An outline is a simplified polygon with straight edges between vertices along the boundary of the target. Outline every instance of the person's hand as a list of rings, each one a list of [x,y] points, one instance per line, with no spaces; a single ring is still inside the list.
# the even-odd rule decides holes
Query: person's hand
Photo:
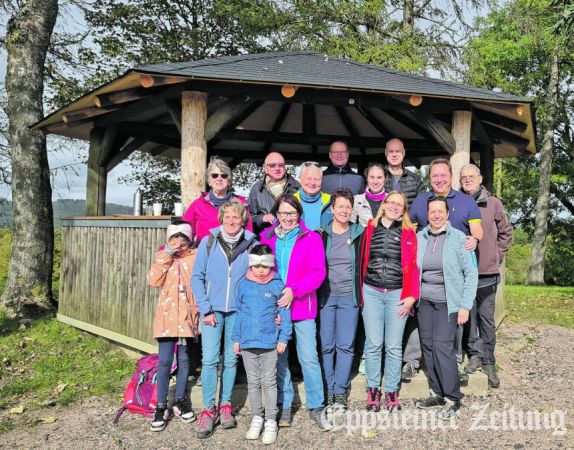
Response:
[[[270,224],[274,222],[275,218],[275,216],[271,214],[268,213],[264,215],[262,219],[263,222],[268,223]]]
[[[286,343],[278,342],[277,346],[277,350],[278,354],[283,354],[285,351],[287,347],[287,345]]]
[[[458,325],[463,325],[468,321],[469,315],[469,310],[463,309],[465,308],[460,308],[458,311],[458,317],[457,321]]]
[[[214,313],[210,313],[203,318],[203,322],[206,326],[207,325],[215,327],[217,323],[216,316]]]
[[[478,240],[472,236],[468,235],[466,237],[466,241],[464,245],[464,248],[470,251],[474,251],[476,248],[478,244]]]
[[[238,343],[234,343],[233,346],[234,353],[238,355],[241,355],[240,344]]]
[[[283,290],[283,294],[281,298],[277,301],[277,305],[280,307],[285,307],[283,308],[289,309],[291,304],[293,300],[293,296],[292,289],[288,287],[287,287]]]
[[[400,308],[396,315],[399,317],[406,317],[409,315],[411,315],[411,311],[416,300],[414,297],[410,296],[399,301]]]
[[[279,326],[280,326],[282,322],[281,321],[281,317],[279,313],[277,313],[275,319],[275,324]]]

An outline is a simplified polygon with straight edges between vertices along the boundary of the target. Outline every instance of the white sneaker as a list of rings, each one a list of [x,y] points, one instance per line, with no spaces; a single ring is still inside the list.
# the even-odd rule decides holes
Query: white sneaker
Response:
[[[265,426],[262,437],[262,443],[266,445],[272,444],[276,442],[278,432],[278,428],[277,424],[275,420],[265,420]]]
[[[257,440],[259,437],[263,428],[264,422],[263,418],[259,416],[253,416],[250,426],[245,436],[246,439],[251,440]]]

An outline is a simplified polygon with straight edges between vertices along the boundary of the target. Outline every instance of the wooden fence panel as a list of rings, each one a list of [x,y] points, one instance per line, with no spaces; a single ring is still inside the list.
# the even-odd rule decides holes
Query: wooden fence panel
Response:
[[[170,222],[168,217],[119,218],[115,217],[83,217],[64,219],[62,230],[62,252],[58,318],[62,321],[130,347],[145,351],[156,351],[156,345],[152,335],[152,325],[159,289],[147,286],[146,275],[156,250],[165,240],[165,229]]]

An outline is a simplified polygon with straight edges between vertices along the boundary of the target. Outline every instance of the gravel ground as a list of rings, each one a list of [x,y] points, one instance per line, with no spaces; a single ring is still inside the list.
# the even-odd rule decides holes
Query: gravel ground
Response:
[[[277,447],[302,449],[367,447],[388,448],[545,448],[574,448],[574,339],[574,331],[559,327],[521,323],[517,324],[504,324],[499,331],[497,353],[502,384],[500,389],[492,390],[487,398],[464,398],[464,407],[456,420],[440,424],[429,415],[416,410],[410,401],[403,406],[403,411],[388,417],[385,413],[378,416],[362,416],[363,404],[358,402],[351,404],[352,413],[337,419],[338,431],[322,432],[310,423],[305,410],[296,412],[292,428],[280,430]],[[238,428],[234,430],[218,429],[210,439],[202,442],[195,437],[195,424],[185,424],[178,420],[170,422],[163,433],[153,433],[147,430],[148,420],[140,416],[124,414],[117,428],[111,424],[118,406],[112,402],[93,398],[75,406],[64,408],[48,408],[22,414],[22,422],[29,423],[0,436],[0,448],[93,449],[108,448],[173,449],[208,448],[249,448],[262,445],[243,439],[249,423],[248,411],[242,410],[238,417]],[[42,423],[38,420],[51,417],[57,419],[52,423]]]

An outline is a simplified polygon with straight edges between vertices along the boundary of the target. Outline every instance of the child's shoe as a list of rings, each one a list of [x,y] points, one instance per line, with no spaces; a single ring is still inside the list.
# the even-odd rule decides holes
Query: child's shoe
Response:
[[[266,445],[272,444],[276,442],[278,432],[278,428],[276,420],[266,420],[264,429],[262,437],[262,443]]]
[[[188,403],[185,398],[182,399],[176,399],[173,404],[172,408],[174,415],[178,417],[183,421],[187,423],[190,423],[196,420],[196,416]]]
[[[212,406],[211,408],[204,410],[200,413],[198,424],[197,433],[197,437],[200,439],[204,439],[209,437],[213,434],[214,428],[218,420],[218,413],[216,407]]]
[[[169,413],[168,409],[164,406],[159,406],[159,404],[156,408],[152,422],[150,424],[150,430],[155,432],[159,432],[164,430],[166,426],[168,417],[169,417]]]
[[[237,422],[234,416],[234,408],[229,404],[224,404],[219,406],[219,411],[220,421],[221,427],[225,429],[234,428],[237,426]]]
[[[246,439],[251,440],[257,440],[261,434],[264,424],[264,419],[260,416],[253,416],[250,426],[245,436]]]

